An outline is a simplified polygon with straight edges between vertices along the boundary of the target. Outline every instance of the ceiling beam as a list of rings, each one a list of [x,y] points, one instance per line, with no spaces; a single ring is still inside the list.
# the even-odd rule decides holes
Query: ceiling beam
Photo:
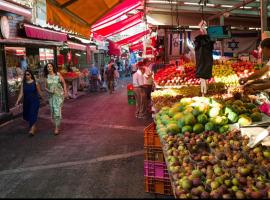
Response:
[[[235,0],[231,1],[227,0],[208,0],[209,5],[210,4],[221,5],[232,5],[232,6],[238,3],[240,3],[244,1],[242,0]],[[146,0],[147,5],[148,4],[151,4],[159,2],[161,2],[157,4],[170,4],[168,0]],[[174,2],[182,3],[186,2],[193,3],[197,3],[200,1],[198,0],[171,0]],[[254,2],[249,4],[250,7],[255,7],[259,8],[260,6],[260,2]],[[152,2],[154,3],[151,3]]]
[[[194,12],[201,13],[201,7],[199,6],[180,6],[179,5],[178,10],[174,7],[172,11],[175,13],[178,11],[178,13],[181,12]],[[240,9],[236,9],[236,10],[231,11],[231,15],[238,15],[255,16],[259,16],[259,11],[247,10]],[[156,4],[150,7],[148,5],[148,10],[149,12],[154,11],[158,11],[171,12],[171,6],[169,5]],[[215,8],[205,7],[204,10],[205,13],[214,14],[215,14],[218,12],[222,12],[225,10],[220,8]]]
[[[207,19],[209,21],[214,19],[224,14],[225,13],[232,12],[232,11],[237,9],[241,7],[251,3],[256,1],[254,0],[242,0],[244,1],[236,4],[231,8],[229,8],[219,13],[212,16]]]
[[[65,8],[78,1],[79,0],[70,0],[60,6],[62,10],[64,8]]]
[[[48,0],[51,4],[61,9],[62,9],[63,12],[79,21],[81,23],[90,27],[92,26],[86,21],[74,13],[65,8],[61,8],[61,6],[57,1],[53,0]]]

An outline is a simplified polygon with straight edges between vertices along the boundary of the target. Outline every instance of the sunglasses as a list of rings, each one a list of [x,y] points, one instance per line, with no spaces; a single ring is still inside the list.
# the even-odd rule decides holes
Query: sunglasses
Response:
[[[26,73],[25,76],[31,76],[31,74]]]

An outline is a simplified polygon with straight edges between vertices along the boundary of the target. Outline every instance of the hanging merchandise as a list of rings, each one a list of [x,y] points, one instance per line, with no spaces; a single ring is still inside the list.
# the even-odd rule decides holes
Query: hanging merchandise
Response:
[[[60,55],[57,55],[57,61],[58,65],[63,65],[64,63],[64,56],[62,54],[58,54]]]
[[[71,52],[68,52],[67,55],[67,61],[70,62],[71,62],[72,58],[72,56]]]
[[[209,39],[211,38],[207,35],[200,35],[195,38],[195,46],[196,66],[196,77],[198,78],[209,79],[212,77],[212,73],[213,59],[212,53],[214,46],[214,42]]]

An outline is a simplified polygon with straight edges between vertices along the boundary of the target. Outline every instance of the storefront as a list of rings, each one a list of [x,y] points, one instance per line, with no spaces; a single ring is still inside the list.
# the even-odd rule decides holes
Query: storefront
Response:
[[[23,78],[24,69],[28,68],[32,70],[37,81],[41,84],[41,88],[44,89],[44,83],[43,70],[45,65],[50,62],[57,64],[57,47],[62,46],[67,39],[67,34],[57,32],[28,24],[26,18],[29,21],[30,16],[24,16],[24,13],[29,11],[30,15],[31,15],[31,9],[27,9],[11,3],[7,3],[12,7],[18,7],[18,12],[14,9],[10,11],[8,9],[1,17],[1,34],[2,36],[0,40],[0,117],[9,114],[7,115],[17,114],[21,109],[15,107],[16,100],[19,92],[21,82]],[[13,13],[8,13],[12,11]]]

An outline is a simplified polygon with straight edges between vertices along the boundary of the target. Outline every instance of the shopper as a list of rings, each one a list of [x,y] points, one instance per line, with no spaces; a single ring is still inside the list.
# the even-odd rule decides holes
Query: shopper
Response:
[[[99,71],[97,67],[95,66],[97,65],[92,64],[92,66],[89,71],[90,77],[90,91],[98,92],[97,91]]]
[[[250,80],[254,80],[260,78],[270,71],[270,60],[263,68],[257,71],[248,77],[246,78],[241,78],[239,81],[242,85],[246,83]],[[258,91],[269,89],[270,89],[270,80],[266,80],[268,81],[263,82],[263,84],[256,85],[252,84],[247,85],[243,88],[251,93],[255,93]],[[269,59],[270,57],[270,38],[265,38],[261,43],[261,47],[263,55]]]
[[[46,79],[45,88],[49,95],[49,104],[50,106],[52,119],[55,126],[54,134],[57,135],[59,134],[59,128],[61,123],[62,115],[62,108],[65,96],[67,96],[67,91],[66,84],[62,76],[57,72],[57,68],[51,63],[49,63],[45,66],[44,70],[44,74]]]
[[[40,101],[39,98],[42,97],[42,93],[39,85],[36,81],[34,76],[31,70],[27,69],[26,69],[24,73],[23,80],[21,85],[20,92],[18,98],[16,102],[16,106],[18,106],[22,98],[23,98],[23,119],[29,123],[29,128],[30,128],[29,132],[29,136],[34,136],[36,132],[36,124],[40,105]]]
[[[136,112],[135,114],[136,118],[146,118],[146,95],[144,87],[144,74],[145,70],[142,62],[138,62],[137,67],[138,65],[138,69],[133,75],[133,83],[135,95],[136,103]]]
[[[143,62],[145,70],[144,77],[144,87],[146,95],[147,101],[147,110],[151,111],[151,94],[153,86],[153,77],[152,66],[151,66],[149,61],[148,59],[144,59]]]
[[[111,95],[114,90],[114,86],[115,74],[115,70],[116,70],[113,63],[112,63],[108,65],[108,69],[105,72],[105,77],[104,75],[106,82],[107,80],[108,88]]]

